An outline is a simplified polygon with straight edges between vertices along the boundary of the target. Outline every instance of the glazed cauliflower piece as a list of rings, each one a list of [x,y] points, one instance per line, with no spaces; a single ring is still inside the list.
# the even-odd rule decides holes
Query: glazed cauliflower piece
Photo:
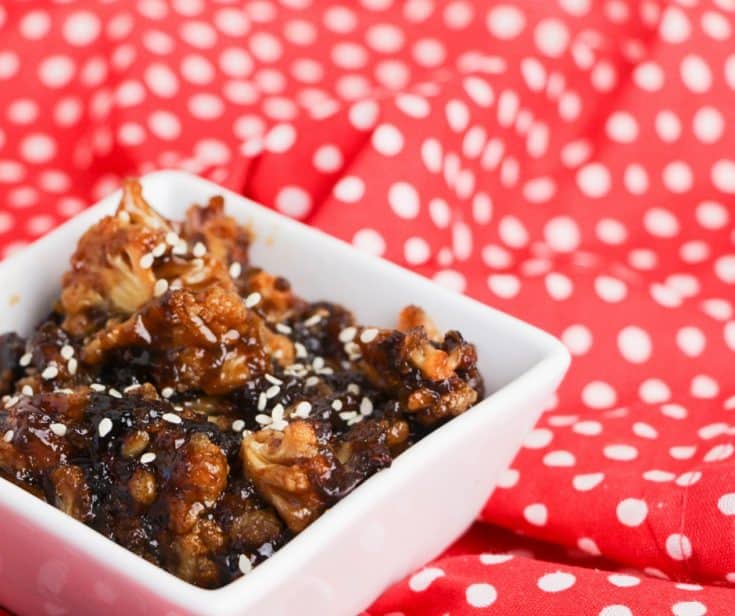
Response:
[[[244,439],[241,448],[241,457],[246,475],[252,479],[259,494],[274,507],[291,531],[300,532],[322,513],[327,504],[325,497],[320,493],[314,481],[315,477],[330,473],[332,464],[322,453],[313,424],[303,421],[296,421],[289,424],[283,432],[267,429],[251,434]]]
[[[150,208],[142,197],[140,184],[129,180],[123,186],[123,197],[115,215],[106,217],[88,230],[81,238],[71,260],[71,269],[64,275],[62,283],[63,289],[59,302],[59,310],[65,317],[63,327],[69,333],[78,336],[86,335],[98,328],[110,317],[127,317],[153,297],[156,278],[152,268],[146,264],[144,257],[165,242],[167,232],[171,231],[170,225]]]
[[[424,323],[405,332],[372,328],[359,330],[355,338],[362,358],[359,362],[360,368],[373,384],[398,399],[408,412],[414,416],[422,425],[430,426],[465,412],[483,395],[484,388],[481,376],[476,367],[476,352],[474,346],[464,341],[459,332],[449,331],[440,342],[430,340]],[[416,322],[417,314],[413,308],[410,315],[404,315],[401,320],[405,326]]]

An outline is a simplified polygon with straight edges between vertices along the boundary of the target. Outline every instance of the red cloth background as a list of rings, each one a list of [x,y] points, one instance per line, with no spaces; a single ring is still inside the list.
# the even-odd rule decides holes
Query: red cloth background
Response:
[[[441,558],[389,589],[369,614],[469,614],[486,608],[495,614],[694,615],[735,613],[735,493],[735,323],[733,309],[735,278],[735,1],[515,0],[295,0],[234,2],[114,1],[2,3],[0,10],[0,244],[6,256],[117,186],[121,177],[170,166],[189,169],[472,296],[538,324],[562,338],[575,357],[571,373],[470,532]]]

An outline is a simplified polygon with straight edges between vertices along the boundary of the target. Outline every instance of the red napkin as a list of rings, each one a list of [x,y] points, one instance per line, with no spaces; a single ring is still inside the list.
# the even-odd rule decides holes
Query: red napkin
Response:
[[[351,2],[304,0],[225,2],[140,0],[136,2],[4,3],[0,12],[0,242],[7,255],[117,186],[123,176],[174,166],[201,174],[289,214],[560,335],[575,357],[571,373],[482,513],[481,522],[444,556],[393,587],[368,611],[373,615],[471,613],[488,606],[498,614],[693,615],[733,613],[735,572],[735,322],[733,310],[735,283],[735,6],[734,0],[624,1],[363,0]]]

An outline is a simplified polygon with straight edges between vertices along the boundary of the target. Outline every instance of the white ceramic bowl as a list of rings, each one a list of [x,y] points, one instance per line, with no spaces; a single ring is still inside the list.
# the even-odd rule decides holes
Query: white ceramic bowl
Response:
[[[440,553],[471,524],[530,429],[568,368],[569,354],[555,338],[531,326],[384,261],[358,252],[347,244],[281,216],[217,185],[181,172],[165,171],[146,176],[143,180],[145,198],[161,213],[177,219],[192,202],[204,203],[212,194],[224,194],[229,213],[253,229],[256,239],[251,254],[254,262],[291,280],[296,292],[309,299],[322,298],[345,304],[365,325],[394,326],[400,308],[412,302],[424,307],[442,329],[457,328],[478,347],[479,365],[491,395],[467,412],[444,425],[397,458],[392,467],[373,476],[252,573],[219,590],[203,590],[179,580],[6,481],[0,479],[0,604],[22,615],[102,614],[177,615],[352,615],[367,607],[386,587]],[[120,194],[114,194],[0,265],[0,331],[15,330],[26,335],[49,310],[77,239],[91,223],[114,210]]]

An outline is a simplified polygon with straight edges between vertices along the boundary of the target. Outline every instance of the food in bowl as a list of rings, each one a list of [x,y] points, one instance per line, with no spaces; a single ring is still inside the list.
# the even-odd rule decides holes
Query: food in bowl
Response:
[[[26,341],[13,332],[0,338],[0,475],[153,563],[198,586],[215,589],[247,573],[371,475],[389,466],[397,455],[443,423],[467,410],[485,395],[475,350],[456,330],[441,334],[421,309],[412,305],[399,312],[396,330],[358,325],[349,310],[327,301],[309,302],[296,296],[287,280],[259,269],[247,258],[252,235],[224,213],[224,200],[214,196],[205,207],[192,206],[181,223],[163,218],[144,201],[139,183],[127,181],[117,213],[98,222],[81,237],[54,308]]]

